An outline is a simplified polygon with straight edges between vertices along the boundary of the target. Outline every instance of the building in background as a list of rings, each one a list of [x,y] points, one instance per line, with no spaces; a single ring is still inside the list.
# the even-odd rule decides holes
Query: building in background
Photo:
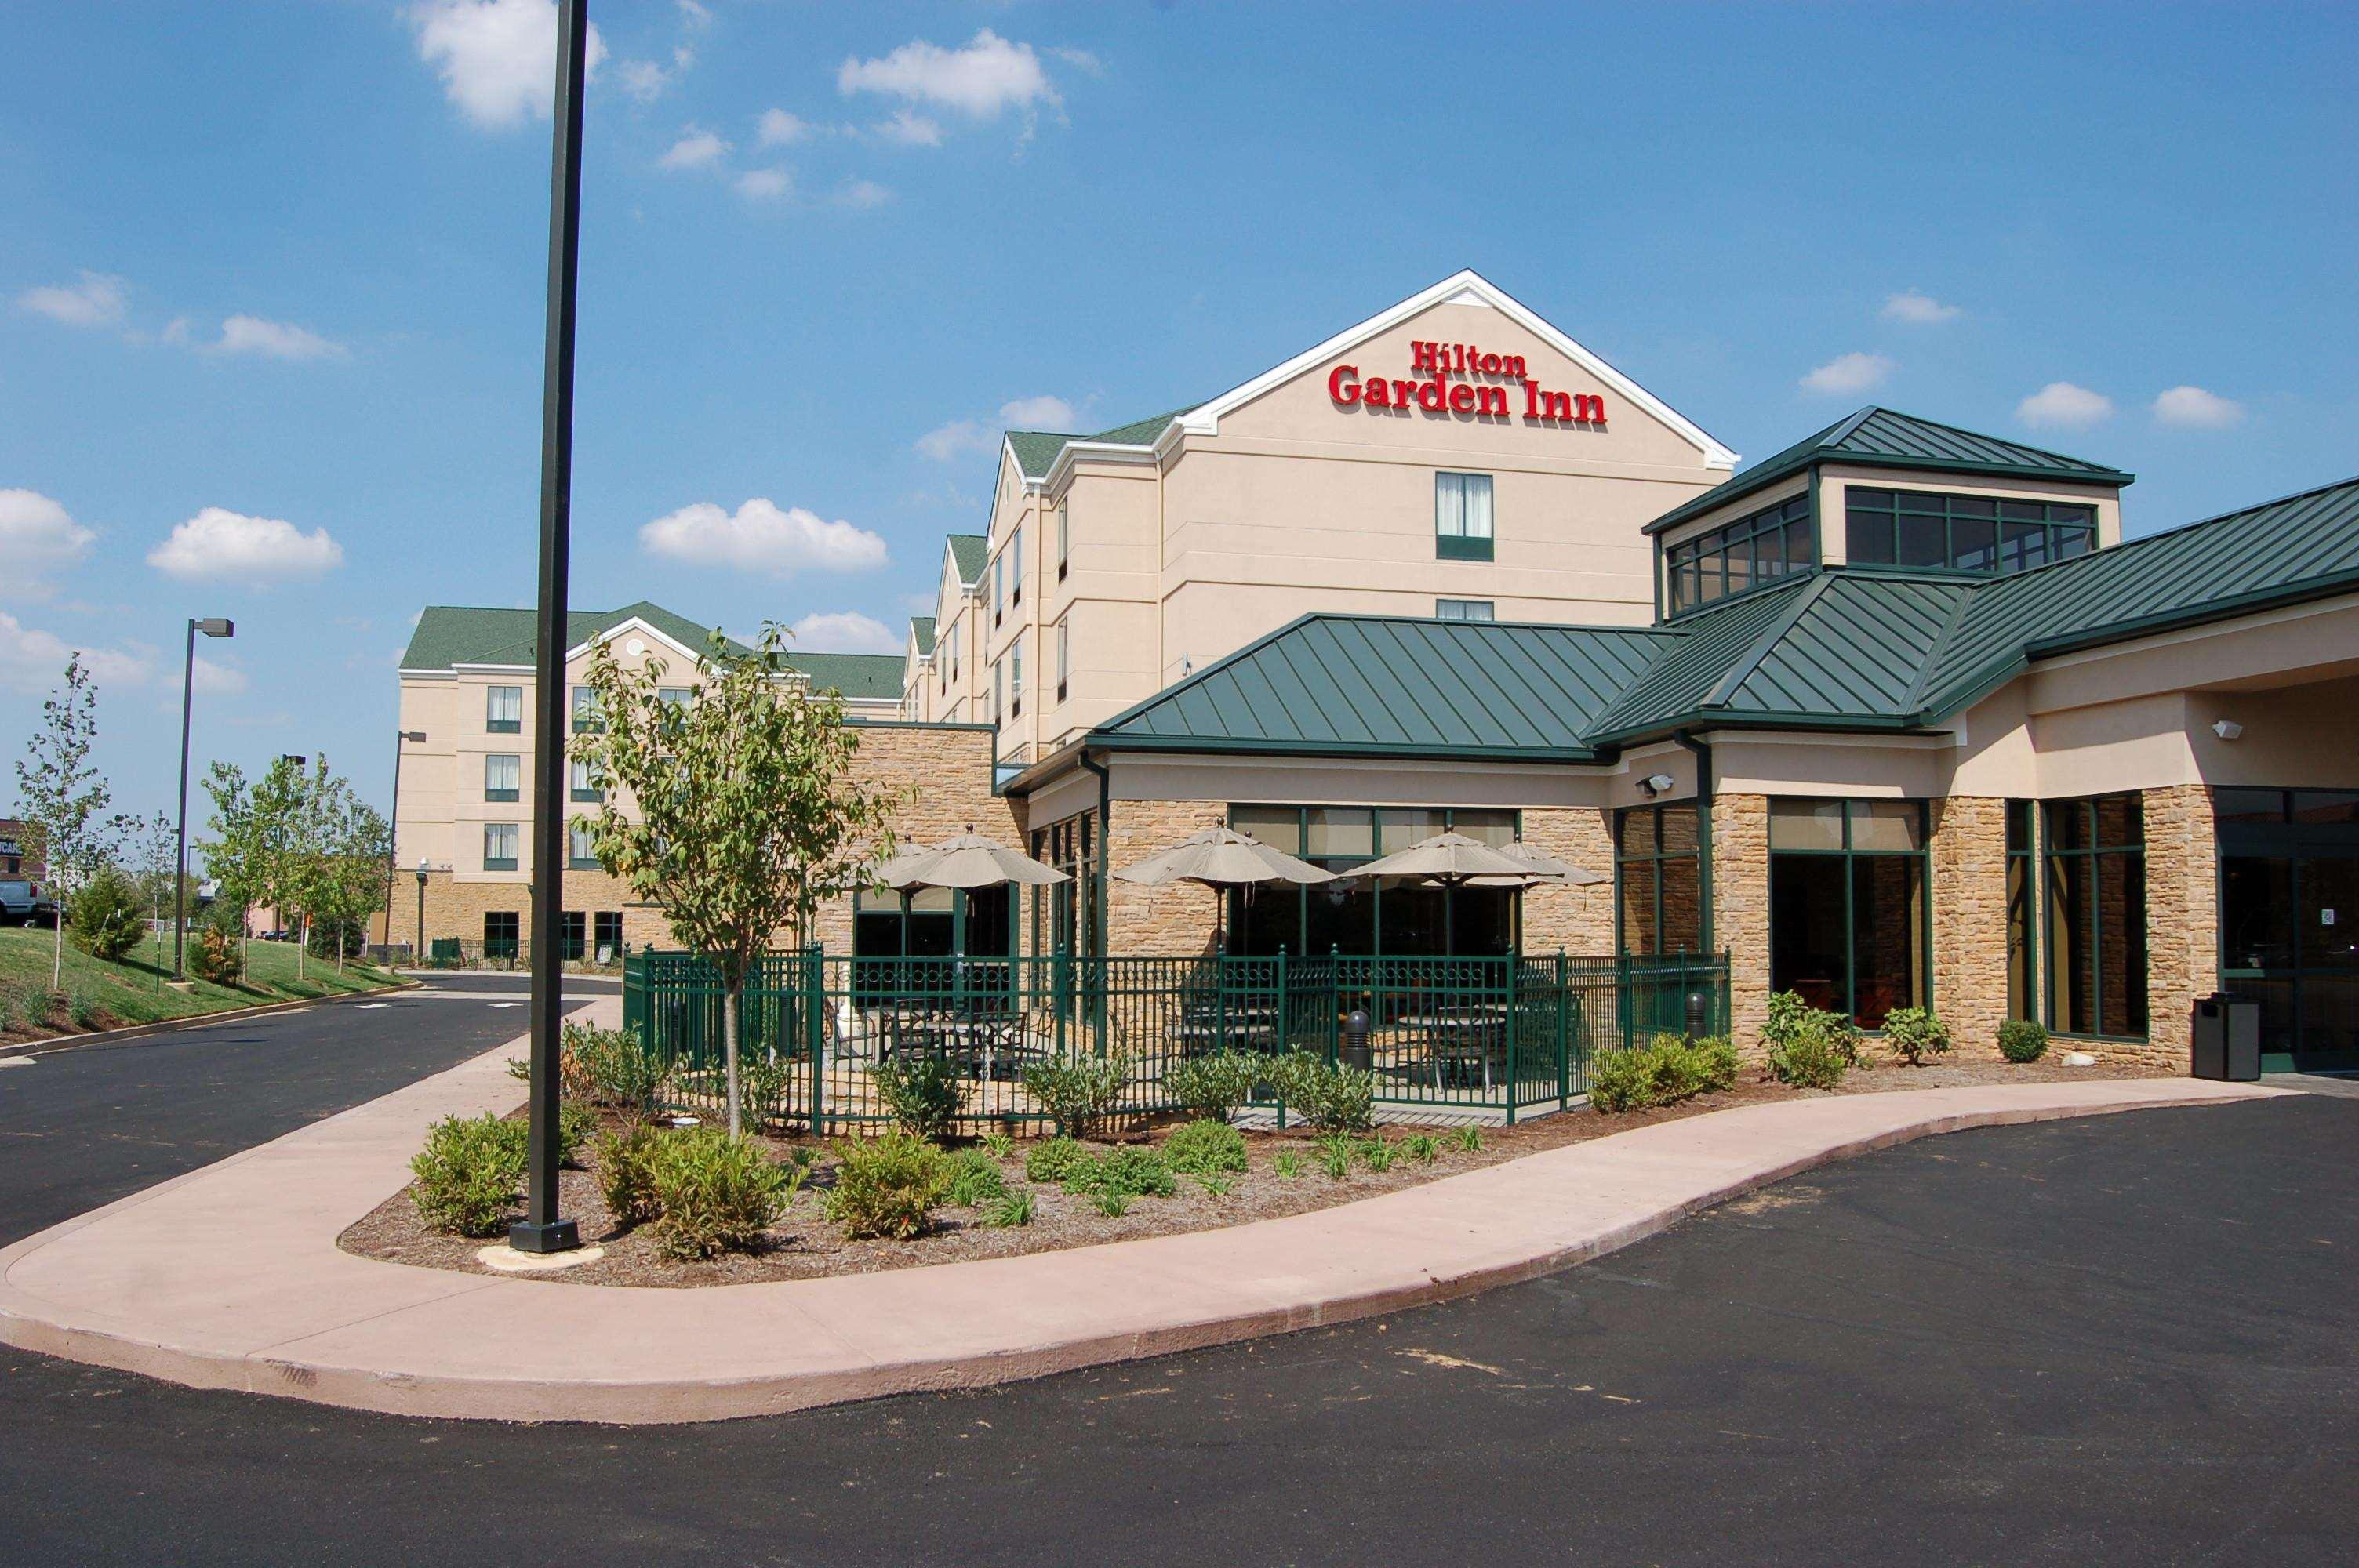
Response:
[[[34,836],[28,825],[16,819],[0,818],[0,876],[38,881],[46,876],[46,868],[40,857],[33,849]]]

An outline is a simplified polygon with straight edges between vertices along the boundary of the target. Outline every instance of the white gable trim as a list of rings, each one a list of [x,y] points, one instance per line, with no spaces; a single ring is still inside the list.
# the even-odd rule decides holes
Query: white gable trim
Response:
[[[642,632],[686,657],[693,664],[699,656],[698,652],[639,617],[633,616],[587,637],[581,644],[568,650],[565,656],[568,663],[585,655],[598,643],[613,641],[616,637],[632,631]]]
[[[1471,269],[1461,271],[1275,367],[1250,381],[1176,418],[1180,432],[1206,436],[1217,435],[1220,416],[1439,304],[1462,304],[1495,308],[1697,447],[1709,468],[1733,470],[1739,460],[1737,454],[1613,366]]]

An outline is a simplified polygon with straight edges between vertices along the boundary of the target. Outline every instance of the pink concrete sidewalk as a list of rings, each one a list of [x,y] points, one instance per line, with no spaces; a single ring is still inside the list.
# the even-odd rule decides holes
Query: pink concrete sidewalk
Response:
[[[403,1185],[425,1127],[444,1114],[510,1109],[521,1093],[503,1065],[520,1043],[0,1250],[0,1341],[195,1386],[243,1390],[398,1413],[475,1418],[675,1422],[777,1412],[902,1391],[982,1385],[1356,1318],[1519,1281],[1614,1250],[1699,1208],[1835,1158],[1963,1127],[2149,1108],[2226,1103],[2292,1091],[2171,1078],[1973,1087],[1834,1097],[1740,1108],[1640,1129],[1316,1213],[1213,1230],[1060,1251],[841,1278],[685,1290],[588,1286],[410,1268],[342,1253],[335,1237]],[[608,1022],[620,1004],[603,999],[590,1013]]]

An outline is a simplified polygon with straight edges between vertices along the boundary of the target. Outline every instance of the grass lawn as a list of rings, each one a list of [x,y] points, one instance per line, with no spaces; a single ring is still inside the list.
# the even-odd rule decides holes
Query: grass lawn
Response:
[[[308,999],[383,988],[397,979],[386,971],[348,960],[341,976],[332,960],[305,957],[303,979],[297,979],[298,951],[295,944],[255,941],[248,947],[249,970],[244,984],[229,988],[197,980],[186,994],[158,983],[171,973],[170,936],[152,937],[116,965],[103,962],[65,942],[61,988],[70,1000],[65,1006],[45,1003],[51,973],[52,933],[46,929],[0,928],[0,1038],[21,1039],[199,1015],[285,1000]]]

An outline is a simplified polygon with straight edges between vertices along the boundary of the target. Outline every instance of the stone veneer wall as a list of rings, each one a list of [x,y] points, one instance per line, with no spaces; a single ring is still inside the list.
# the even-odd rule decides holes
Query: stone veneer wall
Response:
[[[1599,808],[1527,808],[1522,815],[1523,840],[1542,850],[1608,879],[1603,883],[1582,887],[1529,889],[1523,895],[1523,937],[1525,952],[1550,956],[1559,948],[1574,956],[1612,956],[1615,950],[1614,905],[1614,857],[1609,814]]]
[[[913,798],[893,815],[893,830],[902,846],[937,842],[969,829],[1013,849],[1029,852],[1023,801],[992,794],[992,737],[988,732],[932,725],[863,725],[856,757],[857,774],[866,784],[913,792]],[[821,907],[813,933],[830,955],[851,955],[853,942],[853,901],[846,896]],[[1019,946],[1030,904],[1019,894],[1016,898]]]
[[[1221,914],[1221,894],[1189,883],[1151,890],[1109,877],[1107,893],[1107,953],[1120,957],[1188,956],[1206,951],[1212,945]],[[1194,830],[1227,823],[1228,806],[1225,801],[1158,801],[1115,800],[1111,804],[1105,862],[1109,871],[1135,863],[1170,848]]]
[[[1995,1037],[2007,1008],[2007,941],[2006,800],[1991,797],[1958,796],[1930,801],[1930,872],[1932,928],[1931,1006],[1950,1030],[1953,1059],[1999,1061]]]
[[[1721,795],[1712,804],[1712,946],[1730,953],[1731,1029],[1740,1053],[1757,1056],[1769,989],[1768,800],[1758,795]]]
[[[2086,1047],[2105,1059],[2133,1060],[2166,1072],[2185,1073],[2190,1069],[2190,1018],[2193,1000],[2219,989],[2216,827],[2212,792],[2202,784],[2189,784],[2144,791],[2148,962],[2148,1040],[2142,1044],[2093,1044]]]
[[[425,923],[427,942],[451,937],[475,944],[484,938],[484,914],[496,911],[516,914],[520,941],[530,943],[532,889],[527,881],[457,880],[447,871],[429,871],[426,890]],[[637,901],[624,883],[602,871],[567,871],[563,876],[563,908],[591,916],[602,912],[622,912],[624,944],[635,948],[651,941],[662,946],[671,942],[669,924],[658,907]],[[391,940],[399,944],[416,940],[418,892],[414,871],[396,878]],[[585,942],[595,942],[595,919],[589,919],[585,930]]]

